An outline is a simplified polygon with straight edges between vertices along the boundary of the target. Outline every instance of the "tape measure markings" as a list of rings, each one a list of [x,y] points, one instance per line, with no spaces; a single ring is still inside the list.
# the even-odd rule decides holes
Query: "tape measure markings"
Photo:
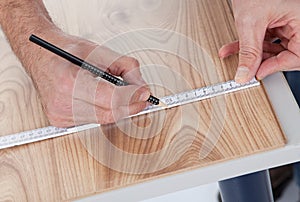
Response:
[[[260,85],[260,84],[255,78],[249,82],[244,84],[239,84],[233,81],[233,80],[205,87],[167,96],[159,99],[168,105],[167,107],[163,107],[155,105],[150,106],[141,112],[131,116],[127,117],[127,118],[149,113],[186,104],[206,99],[248,88]],[[39,141],[47,139],[61,136],[86,130],[98,127],[101,125],[99,124],[86,124],[84,125],[67,128],[59,128],[52,126],[46,127],[5,136],[0,137],[0,149],[2,149],[25,144]]]
[[[222,83],[217,84],[210,86],[192,90],[179,93],[174,95],[170,95],[159,99],[169,106],[165,107],[164,107],[153,105],[150,106],[141,112],[131,116],[129,117],[132,117],[152,112],[157,111],[168,108],[172,108],[178,106],[194,102],[218,96],[244,89],[260,85],[260,83],[255,79],[254,79],[249,82],[244,84],[239,84],[233,81],[233,80]]]

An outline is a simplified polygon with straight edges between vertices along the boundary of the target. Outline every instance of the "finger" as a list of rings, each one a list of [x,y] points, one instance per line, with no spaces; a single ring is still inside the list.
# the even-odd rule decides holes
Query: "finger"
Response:
[[[274,29],[270,29],[269,32],[272,33],[273,37],[272,39],[273,39],[273,40],[270,40],[272,42],[275,40],[274,39],[279,38],[280,40],[280,45],[284,46],[282,47],[286,49],[287,49],[287,44],[288,46],[289,40],[290,38],[285,37],[289,35],[290,34],[281,34],[283,33],[279,31],[275,31],[280,28],[272,28]]]
[[[83,47],[82,49],[76,49],[77,55],[81,55],[85,61],[94,65],[98,67],[103,70],[113,74],[114,75],[123,77],[125,81],[131,84],[144,85],[147,83],[143,79],[140,71],[139,70],[139,64],[137,60],[131,57],[124,56],[104,46],[100,46],[88,41],[82,41],[77,44]],[[130,74],[126,74],[130,72]]]
[[[281,40],[280,44],[284,49],[288,49],[289,40],[285,38],[281,38],[280,40]]]
[[[294,70],[299,69],[300,59],[298,56],[291,52],[287,50],[282,52],[276,56],[270,58],[264,61],[261,65],[258,71],[256,77],[260,80],[271,74],[279,71],[288,70]]]
[[[141,111],[146,108],[147,104],[145,101],[141,102],[136,102],[127,106],[116,106],[116,108],[107,109],[84,101],[85,100],[79,100],[77,99],[73,101],[73,115],[69,116],[63,115],[61,119],[58,115],[57,117],[51,122],[57,126],[64,127],[72,125],[80,125],[88,123],[93,123],[97,122],[103,124],[113,123],[123,118],[137,113]]]
[[[292,38],[295,34],[296,33],[294,27],[293,29],[290,25],[286,25],[284,26],[278,27],[271,29],[272,34],[274,34],[276,36],[280,38],[284,38],[288,39]]]
[[[238,53],[239,49],[239,43],[240,42],[236,41],[225,45],[220,48],[219,53],[219,57],[221,58],[225,58],[231,55]],[[265,40],[263,44],[263,51],[273,53],[278,53],[286,49],[281,45],[279,44],[275,44],[268,40],[266,40],[267,39],[274,39],[274,37],[269,37],[271,38],[266,37]]]
[[[266,29],[266,25],[263,20],[252,21],[253,18],[250,18],[246,16],[236,21],[236,25],[239,36],[239,62],[237,72],[235,77],[235,81],[239,83],[244,83],[250,81],[255,75],[262,60],[263,48],[263,43],[265,35]]]
[[[128,85],[130,86],[120,87],[116,88],[116,89],[114,92],[112,100],[113,102],[113,107],[116,108],[120,106],[126,106],[139,102],[146,102],[150,96],[150,92],[148,88],[143,87],[135,85]]]
[[[219,53],[219,57],[221,58],[225,58],[231,55],[238,53],[239,49],[239,43],[240,42],[236,41],[225,45],[220,48]]]
[[[263,60],[265,60],[276,55],[276,54],[271,53],[267,52],[263,52]]]
[[[140,112],[146,108],[147,104],[146,102],[138,102],[134,103],[128,106],[121,106],[117,109],[120,111],[118,111],[120,116],[116,118],[120,118],[119,119],[124,117],[128,117],[128,116],[136,114]]]
[[[284,50],[286,50],[280,45],[275,45],[265,40],[263,48],[265,52],[263,52],[263,60],[267,59]],[[238,52],[239,50],[239,42],[237,41],[224,45],[219,51],[219,56],[220,58],[224,58],[234,54]],[[271,36],[273,35],[269,34],[270,39],[273,37]]]
[[[145,85],[147,83],[143,80],[139,67],[139,62],[135,59],[131,57],[126,56],[122,56],[122,55],[106,47],[102,46],[96,46],[89,54],[87,58],[86,56],[86,61],[92,64],[94,64],[103,70],[114,75],[122,77],[125,81],[131,84],[141,85]]]
[[[73,99],[77,99],[82,100],[89,103],[93,105],[101,106],[102,108],[109,109],[114,108],[121,105],[125,106],[135,102],[146,101],[150,96],[150,92],[148,88],[141,86],[134,85],[122,86],[116,86],[102,79],[96,79],[90,74],[84,70],[79,70],[75,82],[73,93]]]
[[[137,113],[143,110],[147,106],[146,102],[139,102],[126,106],[121,106],[115,109],[111,110],[104,110],[100,108],[96,108],[97,120],[98,118],[97,122],[101,124],[107,124],[116,122],[121,119],[125,118],[129,116]]]
[[[118,53],[104,46],[96,45],[93,50],[89,52],[89,55],[85,57],[85,61],[94,65],[95,65],[105,71],[108,71],[109,73],[109,66],[119,58],[122,57],[121,54]]]
[[[124,56],[123,56],[119,58],[110,65],[109,70],[112,74],[120,76],[126,81],[131,84],[142,85],[146,85],[146,83],[142,77],[142,75],[140,71],[140,67],[139,63],[135,58]]]
[[[263,51],[266,52],[277,54],[285,50],[285,48],[283,48],[280,44],[276,44],[268,41],[264,41],[263,46]]]

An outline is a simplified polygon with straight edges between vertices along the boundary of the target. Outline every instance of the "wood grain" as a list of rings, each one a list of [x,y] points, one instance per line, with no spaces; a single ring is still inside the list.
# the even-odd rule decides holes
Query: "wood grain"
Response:
[[[125,120],[88,131],[4,150],[0,150],[0,201],[61,201],[70,200],[172,174],[280,147],[285,144],[285,140],[264,90],[262,86],[160,112]],[[232,79],[237,65],[237,57],[233,56],[223,61],[217,57],[218,49],[224,44],[236,39],[233,18],[227,1],[213,0],[191,0],[187,1],[165,0],[130,0],[126,1],[112,0],[91,0],[87,2],[78,0],[46,0],[46,5],[55,22],[68,33],[84,37],[109,47],[122,53],[136,57],[140,61],[143,76],[150,86],[153,93],[159,97]],[[1,136],[25,130],[46,126],[47,121],[42,111],[37,94],[30,80],[13,54],[2,33],[0,41],[0,83],[0,118]]]

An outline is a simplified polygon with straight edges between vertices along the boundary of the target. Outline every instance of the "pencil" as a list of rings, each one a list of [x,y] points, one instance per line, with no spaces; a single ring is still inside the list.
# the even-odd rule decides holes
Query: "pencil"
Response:
[[[112,75],[85,61],[67,52],[48,42],[32,34],[29,38],[30,41],[44,48],[57,55],[82,68],[86,70],[87,70],[95,75],[100,77],[108,81],[113,84],[117,85],[118,86],[124,86],[128,85],[128,83]],[[165,106],[165,104],[161,102],[160,101],[159,99],[151,95],[150,96],[147,101],[152,104],[156,105]]]

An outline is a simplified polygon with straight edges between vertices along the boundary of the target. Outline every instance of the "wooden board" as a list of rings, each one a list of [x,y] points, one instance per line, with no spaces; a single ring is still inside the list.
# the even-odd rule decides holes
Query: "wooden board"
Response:
[[[0,150],[0,201],[10,200],[19,201],[55,201],[70,200],[172,174],[280,147],[286,143],[262,85],[251,89],[172,109],[122,121],[117,124],[109,125],[81,133],[8,149]],[[233,18],[227,1],[213,0],[166,1],[158,0],[107,0],[103,1],[91,0],[87,2],[78,0],[49,0],[45,2],[55,22],[67,32],[90,39],[122,53],[136,57],[140,61],[144,79],[149,83],[154,94],[158,97],[233,79],[237,64],[237,56],[221,61],[217,55],[218,49],[224,44],[236,39]],[[31,81],[10,49],[1,32],[0,50],[0,121],[1,135],[4,135],[45,126],[48,124],[43,112],[36,92]]]

